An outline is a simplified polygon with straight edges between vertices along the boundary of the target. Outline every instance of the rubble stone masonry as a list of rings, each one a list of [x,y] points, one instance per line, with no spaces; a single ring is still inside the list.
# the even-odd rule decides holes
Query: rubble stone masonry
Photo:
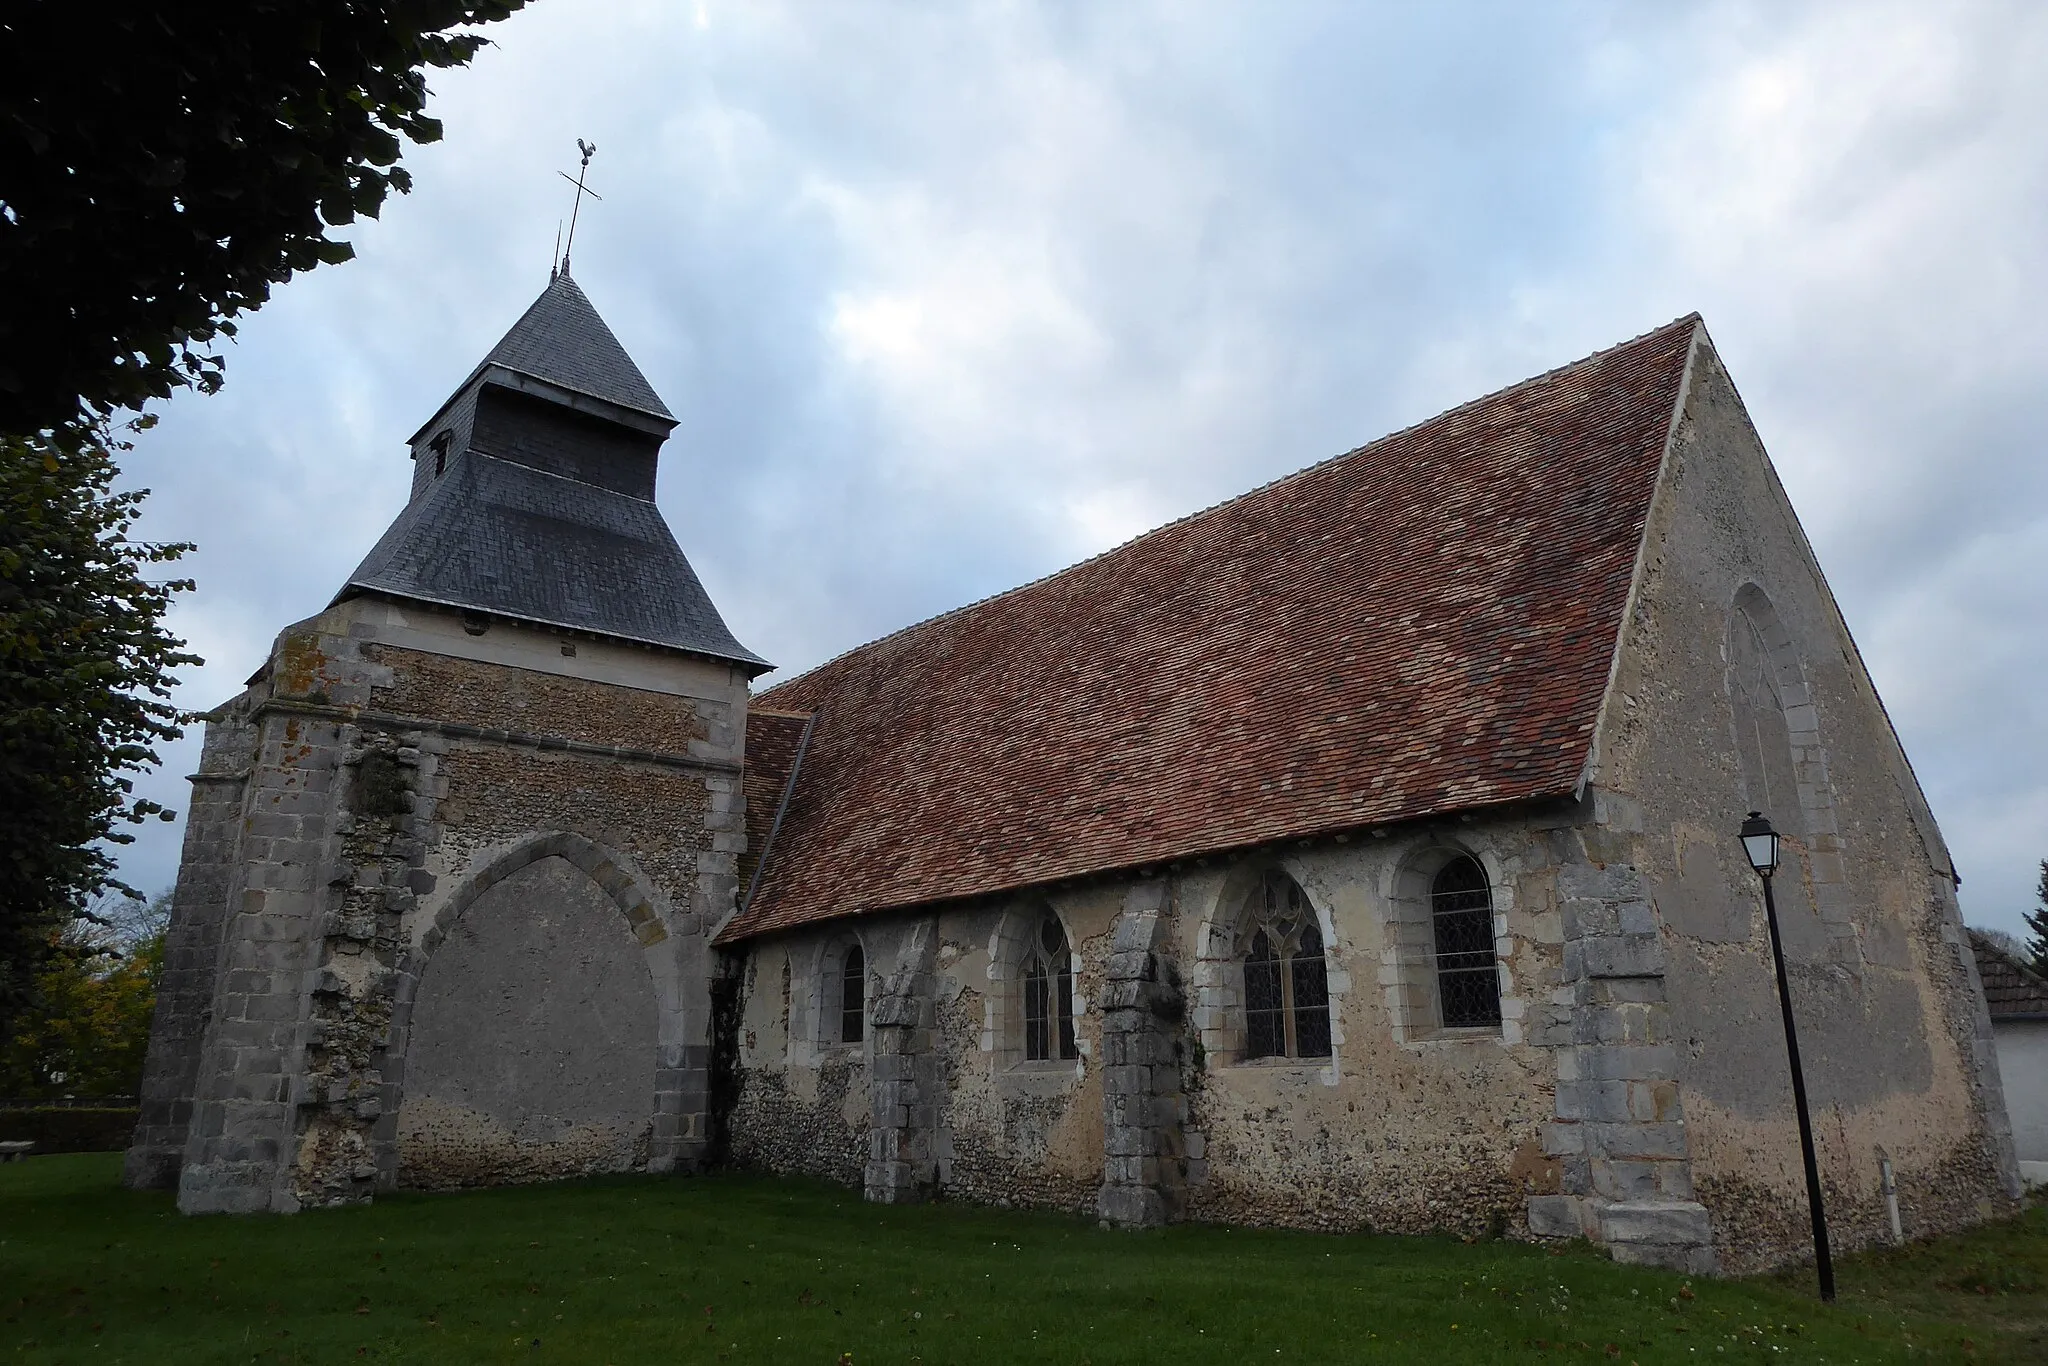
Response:
[[[709,1142],[709,936],[733,904],[742,834],[739,783],[746,686],[739,671],[710,661],[356,597],[284,632],[251,689],[210,718],[145,1083],[146,1105],[126,1170],[132,1185],[176,1186],[184,1210],[281,1210],[361,1199],[387,1186],[491,1183],[595,1170],[688,1168],[702,1161]],[[477,1008],[488,984],[517,988],[512,1013]]]

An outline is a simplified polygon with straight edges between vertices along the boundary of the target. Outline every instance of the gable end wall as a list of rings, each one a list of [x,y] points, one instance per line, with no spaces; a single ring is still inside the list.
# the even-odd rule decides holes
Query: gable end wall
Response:
[[[1946,853],[1884,712],[1728,375],[1703,337],[1648,533],[1649,552],[1601,729],[1596,784],[1640,809],[1640,828],[1616,851],[1641,873],[1658,917],[1696,1191],[1712,1215],[1721,1264],[1734,1271],[1810,1254],[1801,1163],[1759,886],[1734,837],[1746,810],[1765,808],[1787,840],[1776,892],[1831,1224],[1837,1247],[1858,1247],[1889,1235],[1878,1189],[1880,1154],[1896,1164],[1907,1235],[1946,1231],[2009,1208],[2018,1190],[1981,992],[1964,938]],[[1777,756],[1770,770],[1744,771],[1731,686],[1737,608],[1758,624],[1766,671],[1780,691],[1783,738],[1749,739]],[[1794,791],[1758,792],[1773,772]]]

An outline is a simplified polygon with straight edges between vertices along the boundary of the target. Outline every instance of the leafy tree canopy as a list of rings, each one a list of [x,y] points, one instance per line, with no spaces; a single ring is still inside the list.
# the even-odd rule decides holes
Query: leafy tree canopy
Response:
[[[0,9],[0,300],[0,433],[22,436],[90,422],[185,387],[218,388],[222,362],[209,346],[295,272],[350,258],[353,249],[327,230],[378,213],[388,191],[409,189],[400,147],[439,139],[440,123],[426,115],[425,69],[465,65],[485,40],[463,27],[504,18],[526,0],[219,0],[204,4],[86,4],[71,0],[19,0]]]
[[[5,794],[5,818],[0,820],[0,1034],[28,998],[55,935],[96,895],[119,884],[107,846],[130,842],[127,825],[172,814],[133,793],[132,775],[157,761],[155,746],[178,735],[179,714],[167,700],[177,666],[200,662],[164,631],[161,620],[175,593],[191,586],[188,580],[152,578],[158,567],[177,560],[189,546],[135,542],[128,535],[144,491],[113,492],[114,458],[106,443],[60,437],[0,438],[0,794]]]
[[[35,1005],[17,1016],[11,1031],[0,1039],[0,1094],[16,1098],[98,1097],[133,1096],[139,1089],[169,913],[169,893],[151,899],[107,899],[91,918],[75,920],[57,933],[37,977]]]

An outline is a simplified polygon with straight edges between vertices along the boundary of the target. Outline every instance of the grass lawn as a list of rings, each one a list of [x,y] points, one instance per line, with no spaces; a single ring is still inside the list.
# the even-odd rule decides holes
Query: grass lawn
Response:
[[[0,1167],[0,1362],[579,1362],[921,1363],[1574,1362],[1739,1362],[2048,1361],[2048,1209],[1967,1237],[1846,1262],[1839,1306],[1824,1310],[1797,1276],[1724,1283],[1619,1267],[1593,1252],[1445,1239],[1316,1235],[1189,1226],[1142,1234],[1105,1233],[1082,1219],[961,1207],[882,1208],[836,1188],[748,1177],[622,1179],[449,1195],[381,1197],[374,1206],[273,1218],[179,1218],[167,1196],[118,1190],[117,1155],[47,1156]]]

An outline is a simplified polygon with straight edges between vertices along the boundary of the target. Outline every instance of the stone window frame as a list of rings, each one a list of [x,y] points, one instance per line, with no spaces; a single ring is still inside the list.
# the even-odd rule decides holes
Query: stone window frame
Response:
[[[1230,869],[1216,886],[1216,894],[1199,919],[1192,988],[1193,1020],[1200,1043],[1204,1068],[1247,1068],[1290,1071],[1318,1076],[1326,1086],[1338,1084],[1344,1045],[1343,1003],[1350,993],[1351,979],[1344,967],[1344,943],[1336,930],[1329,903],[1305,859],[1290,857],[1248,859]],[[1323,944],[1330,1039],[1330,1056],[1306,1058],[1279,1056],[1246,1059],[1243,961],[1239,941],[1251,899],[1266,876],[1275,872],[1285,875],[1299,888],[1315,919]]]
[[[1081,1025],[1086,1012],[1086,997],[1082,987],[1082,966],[1072,928],[1049,900],[1034,898],[1008,907],[998,918],[990,938],[981,1050],[990,1056],[996,1075],[1021,1086],[1057,1084],[1062,1086],[1082,1075],[1089,1049]],[[1048,917],[1059,924],[1067,945],[1072,984],[1070,1003],[1074,1018],[1076,1058],[1032,1060],[1025,1057],[1023,976],[1041,926]]]
[[[1814,906],[1827,929],[1837,960],[1860,967],[1863,957],[1846,870],[1826,749],[1822,742],[1820,711],[1797,644],[1768,592],[1753,580],[1739,586],[1729,600],[1722,648],[1729,707],[1727,724],[1732,752],[1739,752],[1735,634],[1746,620],[1754,629],[1773,673],[1790,746],[1793,777],[1797,787],[1796,810],[1777,809],[1767,813],[1793,853],[1802,859]],[[1755,804],[1751,794],[1743,793],[1744,801]]]
[[[1245,997],[1241,1009],[1243,1061],[1285,1059],[1300,1062],[1319,1061],[1330,1056],[1327,952],[1318,921],[1301,886],[1280,870],[1268,868],[1255,886],[1238,918],[1236,957]],[[1259,1013],[1275,1015],[1279,1031],[1278,1047],[1251,1056],[1253,1033],[1252,989],[1253,953],[1263,940],[1268,956],[1255,961],[1272,967],[1275,1004]],[[1321,1001],[1305,1007],[1301,1001],[1300,965],[1311,957],[1303,951],[1309,934],[1314,934],[1313,963],[1321,980]],[[1302,1038],[1303,1014],[1322,1010],[1320,1050]],[[1283,908],[1274,905],[1277,882],[1284,882],[1291,905]],[[1308,911],[1303,924],[1294,925],[1299,909]]]
[[[1510,928],[1515,908],[1512,881],[1505,875],[1503,859],[1487,840],[1432,833],[1399,850],[1388,865],[1385,884],[1380,979],[1395,1042],[1403,1045],[1519,1042],[1526,1002],[1518,995],[1512,969],[1514,942]],[[1495,964],[1500,980],[1501,1024],[1475,1026],[1444,1026],[1439,995],[1433,896],[1435,879],[1444,867],[1462,857],[1474,860],[1486,876],[1492,909]]]
[[[801,1032],[806,1043],[822,1058],[865,1054],[873,1037],[872,1009],[877,995],[879,979],[871,947],[853,926],[842,926],[820,937],[804,994],[808,1017]],[[842,986],[846,956],[849,949],[858,949],[863,960],[863,1037],[855,1042],[842,1038]]]
[[[443,897],[420,908],[409,927],[409,941],[396,968],[388,1040],[378,1057],[380,1115],[370,1140],[380,1186],[394,1185],[398,1169],[397,1118],[402,1107],[413,1010],[421,981],[433,955],[475,901],[494,886],[531,864],[559,856],[588,875],[620,912],[637,941],[652,981],[657,1014],[655,1103],[648,1171],[672,1171],[680,1154],[681,1118],[693,1106],[701,1110],[708,1094],[708,1057],[693,1061],[686,1046],[685,983],[699,966],[676,952],[676,942],[689,946],[694,940],[671,941],[670,925],[686,924],[657,883],[624,854],[575,833],[541,832],[472,856],[470,872]]]

